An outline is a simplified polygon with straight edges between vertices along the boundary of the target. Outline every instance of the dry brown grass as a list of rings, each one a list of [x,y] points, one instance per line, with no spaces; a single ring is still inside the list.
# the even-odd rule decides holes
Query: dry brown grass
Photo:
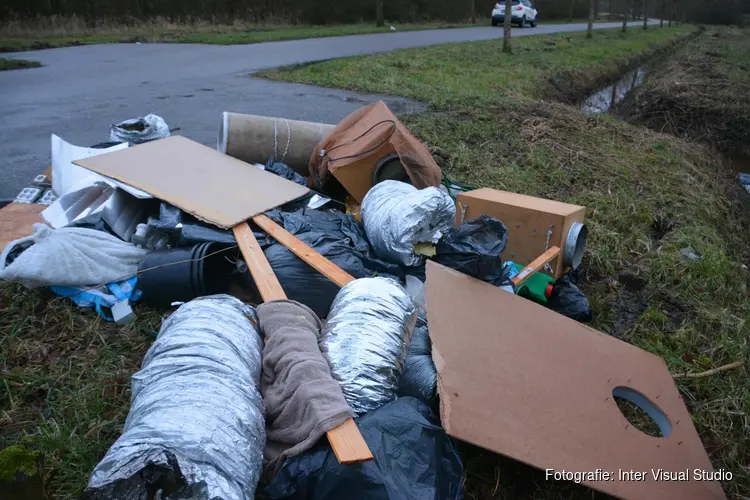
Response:
[[[377,27],[373,24],[328,25],[324,26],[296,25],[282,19],[270,19],[261,24],[238,20],[230,23],[217,19],[209,20],[188,18],[178,23],[157,17],[146,20],[132,19],[128,21],[101,19],[88,21],[76,16],[52,16],[26,20],[10,20],[0,26],[0,52],[9,52],[88,44],[148,42],[225,44],[240,44],[372,33],[390,32],[390,26]],[[398,30],[403,31],[450,28],[457,26],[461,23],[398,24]]]
[[[689,43],[663,64],[658,65],[642,86],[618,106],[618,113],[631,121],[645,125],[655,130],[664,131],[710,145],[729,155],[750,155],[750,64],[750,31],[736,28],[713,30],[706,35]]]
[[[169,34],[198,33],[221,33],[246,31],[252,24],[245,21],[237,21],[230,23],[201,19],[188,19],[183,22],[177,23],[161,17],[156,17],[145,20],[135,19],[125,22],[120,20],[104,19],[86,20],[75,15],[67,16],[54,16],[40,17],[28,20],[10,20],[0,25],[0,38],[10,37],[14,38],[42,38],[102,36],[145,36],[157,33]],[[269,22],[264,25],[257,25],[259,30],[265,26],[269,29],[287,27],[292,26],[288,23],[278,22]]]

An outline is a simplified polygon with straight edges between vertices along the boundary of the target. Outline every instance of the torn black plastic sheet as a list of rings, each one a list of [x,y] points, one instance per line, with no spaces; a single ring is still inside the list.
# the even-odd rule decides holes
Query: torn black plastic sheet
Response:
[[[280,471],[266,488],[265,492],[271,500],[344,500],[364,498],[371,500],[424,500],[460,500],[463,496],[464,467],[456,448],[429,407],[415,398],[403,397],[357,419],[357,425],[374,456],[374,461],[345,465],[338,462],[329,444],[323,441],[310,451],[286,461]]]

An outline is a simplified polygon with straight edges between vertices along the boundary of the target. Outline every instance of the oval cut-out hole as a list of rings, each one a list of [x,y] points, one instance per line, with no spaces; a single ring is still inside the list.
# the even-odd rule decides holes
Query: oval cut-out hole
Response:
[[[620,411],[623,415],[635,428],[648,435],[655,437],[667,437],[670,435],[672,428],[668,418],[662,410],[641,393],[633,389],[626,387],[617,387],[613,389],[613,396]]]

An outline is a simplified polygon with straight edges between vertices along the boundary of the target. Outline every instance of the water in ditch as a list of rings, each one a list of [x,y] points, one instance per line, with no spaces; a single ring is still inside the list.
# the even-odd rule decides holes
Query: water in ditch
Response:
[[[599,90],[587,98],[581,105],[581,109],[588,112],[597,113],[608,113],[611,107],[624,99],[627,94],[638,86],[643,82],[647,72],[645,68],[641,67],[626,74],[619,80],[613,84]]]
[[[724,164],[736,174],[739,181],[748,192],[750,192],[750,155],[742,154],[737,154],[730,157],[723,157]]]

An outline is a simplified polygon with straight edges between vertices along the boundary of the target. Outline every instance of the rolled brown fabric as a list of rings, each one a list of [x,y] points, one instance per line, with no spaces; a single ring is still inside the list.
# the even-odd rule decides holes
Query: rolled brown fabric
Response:
[[[318,341],[322,324],[313,311],[300,303],[288,299],[261,304],[257,309],[261,329],[267,340],[263,353],[261,390],[266,408],[267,438],[265,453],[265,473],[272,477],[280,468],[286,458],[296,456],[313,447],[323,435],[353,416],[353,412],[346,402],[339,384],[332,378],[329,365],[319,350]]]

